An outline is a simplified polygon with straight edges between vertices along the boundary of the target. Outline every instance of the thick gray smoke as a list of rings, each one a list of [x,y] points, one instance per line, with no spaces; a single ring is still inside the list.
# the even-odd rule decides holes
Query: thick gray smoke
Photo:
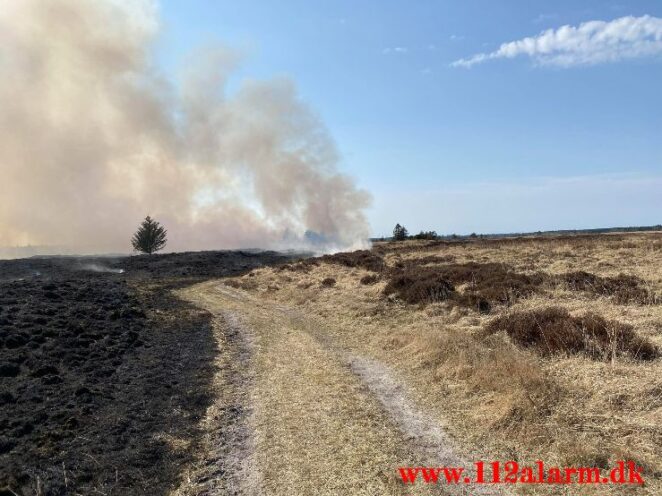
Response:
[[[338,173],[336,149],[316,116],[300,101],[290,80],[246,81],[229,96],[224,86],[238,59],[233,52],[221,49],[207,51],[191,64],[179,85],[171,85],[153,66],[152,42],[158,31],[158,15],[153,3],[134,0],[22,0],[0,2],[0,246],[53,245],[87,251],[127,251],[131,234],[145,215],[150,214],[169,228],[169,250],[281,246],[282,239],[299,240],[308,229],[321,234],[334,245],[349,246],[367,238],[368,228],[363,211],[370,201],[368,193],[357,189],[349,178]]]

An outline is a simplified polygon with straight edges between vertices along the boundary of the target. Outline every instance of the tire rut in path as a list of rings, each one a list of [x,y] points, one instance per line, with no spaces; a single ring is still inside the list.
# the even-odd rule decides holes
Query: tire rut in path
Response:
[[[326,332],[322,324],[294,308],[279,304],[273,304],[274,309],[287,315],[324,347],[333,351],[344,364],[356,375],[379,402],[402,434],[407,445],[405,449],[410,455],[417,466],[444,467],[465,467],[465,475],[472,480],[476,477],[473,464],[460,455],[455,443],[444,430],[440,423],[418,408],[407,392],[406,385],[397,379],[395,375],[389,367],[374,359],[361,356],[339,346],[330,333]],[[477,484],[466,485],[462,484],[455,486],[445,484],[444,489],[448,494],[475,495],[501,495],[510,494],[503,487]]]
[[[342,349],[333,338],[319,323],[291,307],[260,300],[247,293],[223,285],[207,283],[196,288],[195,301],[209,310],[218,309],[221,300],[225,300],[234,310],[220,312],[230,330],[228,335],[236,344],[259,332],[239,322],[234,315],[250,314],[273,315],[273,319],[284,319],[288,330],[295,330],[301,335],[301,339],[314,340],[316,346],[359,380],[367,394],[374,398],[390,421],[394,433],[400,440],[400,453],[407,454],[397,462],[403,465],[465,467],[471,473],[471,465],[459,455],[452,442],[438,422],[417,408],[406,392],[405,385],[398,381],[388,367],[375,360],[359,356],[350,350]],[[237,371],[233,383],[235,390],[241,383],[245,396],[234,426],[221,416],[233,413],[218,409],[210,427],[217,430],[229,428],[237,432],[224,437],[233,447],[223,454],[220,449],[215,453],[217,461],[224,469],[215,474],[230,482],[224,490],[219,486],[220,491],[188,493],[180,494],[254,494],[261,482],[256,480],[257,468],[249,461],[254,459],[254,453],[249,453],[255,448],[250,433],[244,430],[250,428],[248,416],[244,414],[247,397],[246,390],[250,380],[244,371]],[[391,481],[389,493],[473,494],[478,495],[505,494],[499,487],[479,485],[426,485],[422,483],[394,488]],[[282,493],[277,489],[261,486],[264,494]],[[207,486],[214,487],[213,474],[206,473]],[[252,345],[249,338],[245,345],[243,361],[246,353],[250,354]],[[238,456],[244,456],[250,463],[237,465]],[[304,494],[292,492],[288,494]]]
[[[472,469],[472,464],[458,454],[453,442],[444,431],[442,427],[429,416],[417,408],[405,392],[404,385],[398,382],[387,367],[374,360],[356,356],[348,357],[349,366],[363,381],[371,392],[375,395],[406,438],[408,443],[419,461],[419,465],[437,467],[465,467],[465,473],[472,481],[475,477],[475,473]],[[446,490],[451,494],[492,495],[507,494],[501,487],[473,484],[469,486],[446,486]]]
[[[172,492],[170,496],[217,495],[258,495],[259,476],[254,461],[254,442],[251,423],[252,407],[250,396],[252,373],[249,365],[254,354],[252,337],[249,330],[244,328],[233,313],[228,311],[212,312],[214,330],[218,351],[215,362],[216,372],[214,379],[214,390],[215,398],[201,422],[202,429],[205,434],[202,451],[196,454],[197,460],[190,468],[179,488]],[[197,295],[183,291],[179,295],[199,306],[201,302]]]

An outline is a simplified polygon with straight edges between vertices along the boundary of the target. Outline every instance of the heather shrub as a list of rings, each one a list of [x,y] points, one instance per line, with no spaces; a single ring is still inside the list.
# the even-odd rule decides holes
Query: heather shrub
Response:
[[[379,280],[378,276],[374,275],[365,275],[360,279],[360,283],[364,285],[370,285],[374,284]]]
[[[523,347],[534,349],[543,356],[562,354],[583,354],[594,359],[610,359],[618,355],[627,355],[638,360],[652,360],[660,356],[660,352],[652,343],[638,336],[630,325],[606,319],[594,313],[588,313],[582,316],[571,316],[567,310],[559,307],[548,307],[543,309],[520,312],[512,312],[492,320],[484,329],[484,334],[489,335],[502,331],[507,333],[514,342]]]
[[[422,303],[424,304],[446,300],[450,298],[455,294],[455,290],[452,284],[440,275],[436,269],[424,267],[410,267],[404,270],[399,270],[392,272],[389,276],[388,282],[383,291],[385,295],[396,294],[399,298],[407,303],[412,304]]]
[[[598,295],[612,297],[615,302],[623,304],[632,303],[652,303],[654,298],[644,286],[644,281],[636,276],[623,274],[613,277],[603,277],[583,271],[576,271],[561,275],[560,279],[569,289],[577,291],[586,291]]]
[[[509,304],[520,298],[525,297],[539,290],[548,276],[539,273],[531,275],[517,273],[505,264],[481,263],[453,264],[437,266],[422,266],[416,263],[400,261],[396,263],[394,269],[390,271],[388,283],[384,290],[384,294],[395,294],[407,303],[428,303],[450,299],[459,305],[474,308],[482,313],[489,313],[494,304]],[[456,286],[465,285],[461,293],[456,290]]]
[[[317,259],[310,259],[313,260],[318,260],[324,263],[336,264],[348,267],[353,267],[362,268],[369,271],[377,272],[381,272],[385,266],[383,258],[373,253],[369,250],[357,250],[359,251],[338,253],[330,255],[325,255]]]

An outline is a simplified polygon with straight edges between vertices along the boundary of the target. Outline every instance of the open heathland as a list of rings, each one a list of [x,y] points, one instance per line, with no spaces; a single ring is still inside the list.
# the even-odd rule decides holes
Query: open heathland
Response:
[[[632,460],[644,469],[646,484],[642,487],[582,486],[582,494],[659,494],[662,490],[662,272],[662,233],[644,233],[434,241],[376,242],[371,251],[289,263],[290,270],[260,268],[231,282],[261,301],[290,306],[310,318],[315,318],[329,341],[389,368],[402,381],[410,398],[455,440],[466,459],[517,460],[522,464],[541,460],[562,466],[597,466],[605,469],[620,459]],[[521,487],[526,494],[576,494],[576,487]]]

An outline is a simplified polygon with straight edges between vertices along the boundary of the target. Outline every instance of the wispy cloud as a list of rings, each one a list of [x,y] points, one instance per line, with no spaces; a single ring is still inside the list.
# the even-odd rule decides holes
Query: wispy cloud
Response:
[[[532,22],[536,24],[539,24],[545,22],[551,21],[558,18],[558,14],[557,14],[551,13],[553,14],[540,14],[535,18],[534,18]]]
[[[496,51],[477,54],[471,57],[455,61],[450,66],[470,68],[474,65],[495,59],[512,58],[523,55],[532,58],[538,64],[565,67],[621,61],[622,60],[662,55],[662,19],[647,15],[640,17],[622,17],[609,22],[603,21],[589,21],[576,26],[565,25],[557,29],[549,29],[536,36],[502,44]]]
[[[403,54],[408,53],[408,48],[404,47],[396,46],[398,47],[388,47],[383,49],[382,52],[384,54],[396,53],[397,54]]]

